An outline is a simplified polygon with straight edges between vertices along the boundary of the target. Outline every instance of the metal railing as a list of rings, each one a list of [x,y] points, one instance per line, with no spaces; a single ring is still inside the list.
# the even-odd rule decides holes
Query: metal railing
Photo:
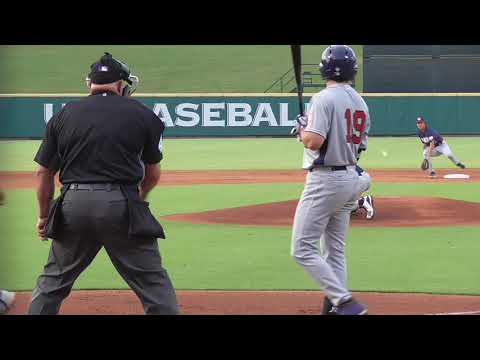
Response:
[[[325,80],[321,76],[319,69],[318,64],[302,64],[302,82],[303,88],[320,88],[325,86]],[[275,88],[279,90],[280,93],[287,92],[293,93],[297,91],[294,72],[294,68],[292,67],[276,80],[267,88],[264,91],[265,94]],[[353,81],[352,87],[355,87],[355,83]]]
[[[271,84],[271,85],[264,90],[264,94],[274,89],[278,89],[280,93],[287,92],[296,92],[296,84],[295,79],[294,68],[292,67]],[[325,83],[320,74],[318,68],[318,64],[302,64],[302,79],[303,87],[322,87]],[[312,81],[316,78],[320,79],[320,82],[316,82]]]
[[[293,67],[292,67],[279,78],[271,84],[268,88],[264,90],[264,93],[266,93],[276,86],[278,83],[280,86],[281,91],[283,94],[284,84],[284,80],[291,73],[293,73]],[[292,79],[289,79],[289,83],[291,80]],[[294,76],[293,77],[294,79]]]

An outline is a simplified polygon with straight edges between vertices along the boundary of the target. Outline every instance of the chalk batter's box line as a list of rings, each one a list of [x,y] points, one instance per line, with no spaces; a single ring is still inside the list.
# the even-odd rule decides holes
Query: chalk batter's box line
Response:
[[[296,98],[298,94],[272,93],[137,93],[132,96],[135,97],[181,97],[185,98],[192,97],[287,97]],[[479,97],[480,93],[360,93],[361,96],[370,97]],[[61,93],[63,94],[51,93],[42,94],[36,93],[23,93],[19,94],[0,94],[0,98],[19,97],[83,97],[89,95],[86,93]],[[311,97],[317,93],[304,93],[304,96]]]
[[[453,316],[458,315],[480,315],[480,310],[476,311],[472,311],[460,312],[451,312],[439,313],[425,314],[425,315],[444,316],[449,315]]]

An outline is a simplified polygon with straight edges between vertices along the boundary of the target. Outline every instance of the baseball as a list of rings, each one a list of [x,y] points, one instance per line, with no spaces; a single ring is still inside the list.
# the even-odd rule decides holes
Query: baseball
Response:
[[[381,151],[381,153],[383,157],[387,157],[388,155],[389,154],[385,151]]]

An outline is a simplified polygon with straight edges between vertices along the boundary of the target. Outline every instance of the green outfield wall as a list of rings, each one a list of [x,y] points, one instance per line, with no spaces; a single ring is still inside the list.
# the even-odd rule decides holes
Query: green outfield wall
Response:
[[[275,94],[266,96],[265,94],[139,94],[135,98],[153,110],[166,124],[165,136],[171,137],[272,136],[287,136],[299,111],[296,94]],[[372,94],[363,94],[369,107],[372,121],[370,135],[389,136],[411,135],[416,133],[415,118],[420,115],[427,119],[432,126],[444,135],[480,134],[480,122],[477,117],[480,112],[480,94],[475,93],[435,94]],[[85,95],[75,94],[64,95],[58,94],[42,95],[25,94],[21,95],[0,95],[0,138],[42,138],[45,126],[54,113],[58,112],[65,103],[78,100]],[[305,96],[306,108],[311,94]]]

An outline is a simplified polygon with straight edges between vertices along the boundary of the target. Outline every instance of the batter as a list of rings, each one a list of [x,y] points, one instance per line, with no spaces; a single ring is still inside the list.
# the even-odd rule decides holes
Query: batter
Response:
[[[333,45],[326,48],[322,54],[320,69],[323,78],[327,80],[325,88],[311,98],[308,116],[297,118],[296,131],[291,132],[298,136],[304,145],[303,168],[309,171],[304,189],[296,210],[293,227],[291,250],[292,257],[311,276],[324,292],[331,307],[328,313],[334,315],[363,315],[367,313],[367,307],[354,299],[347,286],[347,269],[345,253],[345,243],[350,220],[350,215],[361,192],[363,184],[356,170],[359,149],[366,150],[370,123],[369,111],[364,99],[349,85],[356,75],[358,68],[353,50],[345,45]]]

